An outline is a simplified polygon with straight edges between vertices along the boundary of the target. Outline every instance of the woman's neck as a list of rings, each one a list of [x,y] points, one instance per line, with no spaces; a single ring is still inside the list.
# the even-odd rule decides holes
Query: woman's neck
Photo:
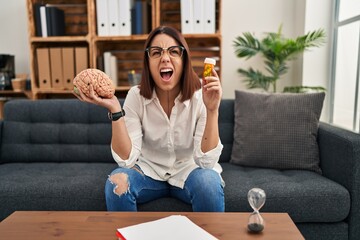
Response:
[[[176,88],[169,90],[164,90],[157,88],[156,89],[156,93],[162,107],[168,118],[170,118],[171,112],[172,109],[175,104],[175,100],[176,98],[179,94],[180,93],[180,89]]]

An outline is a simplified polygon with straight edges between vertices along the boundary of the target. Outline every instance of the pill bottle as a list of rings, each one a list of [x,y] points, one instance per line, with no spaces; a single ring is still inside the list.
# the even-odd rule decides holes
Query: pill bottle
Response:
[[[211,58],[205,58],[204,62],[203,79],[203,80],[206,85],[206,82],[205,77],[212,76],[212,70],[214,67],[216,63],[216,60]]]

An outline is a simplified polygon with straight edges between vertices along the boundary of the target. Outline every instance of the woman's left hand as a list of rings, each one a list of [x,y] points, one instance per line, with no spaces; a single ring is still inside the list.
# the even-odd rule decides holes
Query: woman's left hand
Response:
[[[212,76],[204,78],[203,81],[203,85],[202,89],[203,101],[208,111],[213,111],[218,110],[222,96],[222,88],[220,80],[218,74],[213,68],[212,72]]]

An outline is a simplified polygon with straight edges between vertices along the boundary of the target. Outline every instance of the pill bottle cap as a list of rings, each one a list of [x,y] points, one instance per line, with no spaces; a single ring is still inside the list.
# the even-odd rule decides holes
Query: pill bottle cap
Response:
[[[216,60],[211,58],[205,58],[204,63],[213,64],[211,65],[216,65]]]

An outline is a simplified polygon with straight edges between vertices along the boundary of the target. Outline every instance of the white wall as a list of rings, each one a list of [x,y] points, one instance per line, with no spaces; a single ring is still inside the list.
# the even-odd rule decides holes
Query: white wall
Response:
[[[30,74],[29,55],[28,30],[27,17],[26,4],[26,0],[14,0],[10,1],[6,0],[0,0],[0,54],[8,54],[15,55],[15,68],[16,74],[23,73]]]
[[[325,0],[318,0],[314,1],[308,0],[306,4],[304,32],[307,32],[321,28],[325,30],[326,34],[326,42],[321,48],[317,48],[310,51],[305,51],[303,58],[303,66],[302,70],[303,80],[303,85],[312,86],[322,86],[327,89],[321,119],[322,120],[327,122],[329,119],[330,97],[330,75],[332,34],[332,23],[333,1]]]
[[[247,68],[251,64],[252,67],[262,69],[262,61],[259,63],[242,59],[237,58],[234,52],[233,41],[244,32],[253,32],[258,38],[262,38],[266,32],[277,32],[280,25],[283,24],[283,35],[287,37],[292,38],[303,34],[305,0],[299,0],[293,1],[285,0],[248,0],[226,1],[222,1],[222,34],[223,38],[222,45],[222,78],[224,91],[223,98],[234,98],[234,89],[247,89],[241,77],[237,72],[238,67]],[[301,84],[301,71],[297,68],[301,67],[301,62],[299,58],[296,62],[291,62],[290,69],[286,76],[280,80],[276,90],[281,91],[285,85],[296,85]]]
[[[329,0],[305,1],[307,0],[222,0],[221,24],[222,36],[222,78],[224,92],[223,98],[234,98],[234,89],[247,89],[237,71],[239,67],[247,68],[250,65],[261,68],[262,64],[256,63],[256,60],[250,61],[243,60],[236,57],[234,51],[233,42],[236,37],[247,31],[254,33],[260,38],[264,32],[276,32],[281,23],[283,26],[283,34],[287,37],[295,37],[302,34],[306,31],[314,29],[325,24],[327,20],[323,20],[318,16],[327,10],[323,6]],[[15,61],[16,73],[30,73],[29,60],[28,30],[26,6],[26,0],[0,0],[0,28],[1,32],[0,43],[0,53],[12,54],[15,55]],[[282,89],[284,85],[297,85],[302,84],[302,76],[304,76],[304,83],[309,84],[315,83],[323,85],[329,77],[325,73],[328,68],[323,58],[328,58],[328,54],[324,49],[316,49],[309,55],[304,55],[304,65],[301,58],[291,63],[291,68],[287,75],[282,79],[278,85],[278,91]],[[315,58],[320,52],[322,56],[320,60]],[[305,17],[310,19],[305,21]]]

